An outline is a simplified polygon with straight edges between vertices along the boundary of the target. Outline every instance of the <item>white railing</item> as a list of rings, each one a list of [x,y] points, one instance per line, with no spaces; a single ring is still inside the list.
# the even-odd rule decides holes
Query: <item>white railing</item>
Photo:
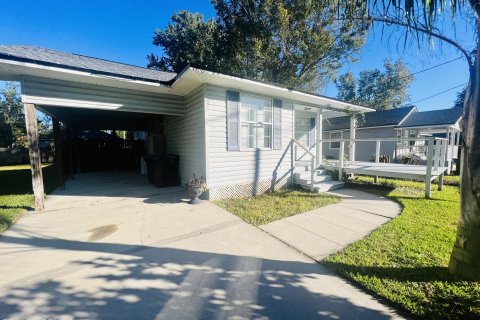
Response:
[[[340,142],[338,166],[340,180],[342,177],[344,166],[344,156],[345,142],[347,142],[351,145],[357,142],[371,142],[376,144],[375,153],[375,162],[380,163],[381,142],[386,142],[411,141],[425,141],[427,144],[423,146],[426,157],[427,175],[426,179],[430,179],[432,170],[438,170],[439,166],[443,167],[448,160],[447,148],[448,140],[444,138],[430,137],[424,138],[394,138],[372,139],[323,139],[321,143]]]
[[[302,148],[305,153],[302,157],[302,159],[304,155],[308,155],[311,157],[310,160],[310,189],[313,193],[315,187],[314,183],[315,171],[315,164],[316,156],[305,146],[297,140],[292,138],[291,142],[291,146],[292,150],[291,149],[292,155],[292,170],[294,170],[294,163],[293,158],[296,158],[296,150],[295,145],[300,146],[298,147]]]

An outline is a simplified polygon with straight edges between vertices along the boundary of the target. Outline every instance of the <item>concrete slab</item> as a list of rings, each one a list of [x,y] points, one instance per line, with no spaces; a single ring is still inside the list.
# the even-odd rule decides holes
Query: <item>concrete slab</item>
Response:
[[[194,206],[187,204],[185,192],[178,188],[157,189],[146,184],[144,179],[117,174],[103,175],[80,176],[74,181],[68,181],[67,188],[47,198],[47,212],[27,215],[0,237],[0,319],[43,319],[47,318],[64,319],[84,318],[95,319],[312,319],[318,318],[347,319],[387,319],[400,318],[395,312],[326,270],[313,261],[274,238],[209,202]],[[130,186],[132,195],[127,194]]]
[[[329,193],[344,197],[341,203],[320,208],[273,222],[259,227],[263,230],[313,259],[319,261],[363,237],[401,213],[401,206],[391,200],[372,194],[350,189],[341,189]]]

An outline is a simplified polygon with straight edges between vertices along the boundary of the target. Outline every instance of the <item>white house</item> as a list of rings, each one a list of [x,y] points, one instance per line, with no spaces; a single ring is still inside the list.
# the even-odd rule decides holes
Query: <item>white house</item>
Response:
[[[183,182],[194,174],[206,176],[210,199],[256,194],[291,183],[295,165],[292,153],[299,144],[291,140],[296,137],[305,142],[306,137],[317,141],[321,140],[321,134],[311,134],[312,130],[321,132],[321,120],[351,112],[369,112],[374,110],[360,106],[315,94],[303,92],[264,82],[227,75],[190,65],[178,74],[158,71],[89,57],[30,46],[0,46],[0,79],[21,82],[21,97],[26,109],[27,127],[33,138],[36,133],[36,123],[30,119],[36,108],[49,114],[57,121],[78,129],[94,127],[127,130],[148,131],[153,144],[165,143],[165,152],[179,156],[179,174]],[[40,202],[43,195],[39,162],[33,157],[33,179],[36,186],[36,199]],[[322,152],[321,148],[314,148],[315,162],[319,166]],[[306,123],[304,115],[307,111],[310,117]],[[35,140],[31,146],[35,152]]]

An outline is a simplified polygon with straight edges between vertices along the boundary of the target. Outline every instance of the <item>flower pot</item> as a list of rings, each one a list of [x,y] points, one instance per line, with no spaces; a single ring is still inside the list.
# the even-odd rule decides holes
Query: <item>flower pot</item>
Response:
[[[203,190],[199,188],[188,188],[188,192],[191,199],[189,203],[192,204],[200,204],[201,202],[202,201],[198,198],[203,192]]]

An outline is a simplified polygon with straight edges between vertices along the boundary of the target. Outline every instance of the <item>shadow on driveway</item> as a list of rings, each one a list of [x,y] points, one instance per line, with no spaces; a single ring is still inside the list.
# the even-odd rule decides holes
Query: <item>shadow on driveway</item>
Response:
[[[29,318],[33,316],[46,318],[133,319],[201,319],[250,318],[273,319],[390,319],[388,315],[374,308],[356,306],[355,297],[349,298],[322,294],[318,289],[319,285],[330,285],[336,281],[324,281],[334,276],[325,269],[313,263],[262,259],[253,257],[213,253],[162,247],[129,245],[125,244],[88,242],[30,236],[1,236],[1,242],[5,244],[24,245],[37,249],[49,249],[74,251],[88,251],[98,253],[95,259],[79,259],[72,261],[66,266],[60,266],[56,275],[45,275],[19,283],[13,283],[9,288],[0,290],[0,318]]]

